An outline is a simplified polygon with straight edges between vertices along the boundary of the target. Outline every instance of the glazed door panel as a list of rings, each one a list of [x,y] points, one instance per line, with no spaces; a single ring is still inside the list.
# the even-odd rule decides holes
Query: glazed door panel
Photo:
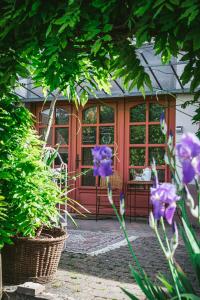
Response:
[[[93,160],[91,150],[97,145],[107,145],[113,149],[113,154],[117,149],[118,138],[117,131],[117,104],[112,102],[113,103],[94,103],[94,100],[93,103],[86,106],[83,110],[79,112],[79,120],[80,128],[77,137],[76,171],[80,175],[78,178],[76,188],[76,200],[80,201],[80,203],[94,213],[96,208],[96,186],[98,183],[99,178],[93,176]],[[116,170],[117,168],[117,160],[115,156],[114,160],[113,169]]]
[[[148,100],[142,101],[127,101],[125,107],[125,128],[126,132],[125,139],[125,166],[124,181],[127,182],[133,180],[142,180],[141,177],[145,168],[150,168],[154,157],[155,160],[159,179],[160,182],[169,181],[169,171],[165,162],[164,158],[166,146],[165,142],[165,138],[162,133],[160,127],[160,116],[163,111],[168,125],[168,126],[174,133],[174,109],[173,102],[169,102],[168,100],[156,101]],[[137,206],[148,207],[148,197],[141,193],[141,196],[137,196]],[[148,211],[142,208],[137,208],[134,212],[138,215],[147,215]],[[129,202],[134,200],[135,195],[127,198],[127,214],[129,214]]]

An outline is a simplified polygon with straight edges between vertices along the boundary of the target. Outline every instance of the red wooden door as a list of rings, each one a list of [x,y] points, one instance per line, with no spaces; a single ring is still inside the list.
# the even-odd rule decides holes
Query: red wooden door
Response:
[[[60,143],[59,150],[60,154],[64,162],[68,163],[70,175],[72,177],[76,176],[76,180],[71,180],[71,188],[75,187],[71,197],[82,204],[94,214],[96,206],[96,184],[98,184],[98,178],[93,177],[93,164],[91,150],[95,145],[107,145],[112,148],[115,154],[114,158],[113,169],[119,172],[123,180],[125,186],[128,181],[134,179],[137,174],[141,174],[145,167],[151,166],[152,158],[156,159],[159,176],[160,181],[170,180],[169,171],[164,162],[165,142],[160,130],[160,114],[164,109],[169,128],[174,132],[175,128],[175,101],[172,99],[163,99],[158,102],[154,99],[148,98],[144,100],[141,98],[123,98],[125,99],[111,100],[91,101],[81,110],[76,111],[74,107],[64,102],[57,103],[52,126],[48,142],[48,144],[54,146]],[[37,105],[36,113],[37,123],[37,129],[41,135],[44,135],[48,122],[49,105],[44,106],[42,103]],[[101,213],[112,213],[112,210],[102,210]],[[144,213],[141,211],[136,211],[139,215]],[[58,160],[54,165],[59,165]],[[146,201],[144,197],[141,201]]]
[[[79,118],[80,130],[78,129],[77,141],[76,160],[76,172],[81,176],[78,176],[76,187],[76,200],[78,201],[92,212],[94,213],[96,209],[96,186],[98,183],[98,177],[93,177],[93,160],[92,156],[91,149],[97,145],[107,145],[113,149],[113,154],[117,149],[118,140],[117,127],[117,104],[112,102],[100,102],[96,103],[93,101],[84,108],[83,110],[79,111]],[[115,156],[114,160],[113,169],[117,171],[117,159]]]
[[[125,107],[125,128],[126,132],[125,139],[125,162],[124,166],[125,170],[124,175],[124,181],[127,182],[131,180],[136,180],[136,177],[141,175],[146,167],[151,168],[151,163],[155,157],[159,180],[161,182],[170,180],[169,175],[169,171],[165,163],[164,158],[166,145],[165,142],[165,138],[162,133],[160,127],[160,116],[163,111],[165,112],[165,117],[169,127],[174,133],[174,106],[167,100],[163,100],[158,102],[150,99],[134,101],[127,101]],[[137,206],[148,207],[147,200],[148,202],[148,197],[144,194],[137,197]],[[148,211],[138,207],[135,211],[137,215],[146,215]],[[127,200],[127,209],[129,206],[129,202],[134,200],[130,196]],[[128,215],[129,211],[127,211]]]

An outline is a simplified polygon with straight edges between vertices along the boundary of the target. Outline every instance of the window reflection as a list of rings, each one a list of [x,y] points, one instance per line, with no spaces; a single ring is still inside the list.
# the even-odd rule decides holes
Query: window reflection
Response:
[[[48,125],[49,119],[49,115],[50,109],[47,109],[43,110],[40,114],[40,120],[41,124],[46,125]]]
[[[159,182],[165,182],[165,170],[163,169],[159,169],[161,170],[157,170]]]
[[[98,142],[101,144],[113,144],[114,142],[114,127],[112,126],[102,126],[100,127],[99,138],[100,141]]]
[[[40,128],[39,131],[39,135],[40,135],[42,140],[44,141],[47,129],[48,128]],[[49,145],[52,145],[52,129],[51,127],[47,141],[48,146]]]
[[[114,109],[112,107],[108,106],[100,106],[100,123],[114,123]]]
[[[89,168],[83,168],[82,170],[83,174],[84,172],[86,173],[81,176],[81,182],[82,186],[95,186],[96,180],[94,175],[93,177],[93,170],[92,168],[88,169]]]
[[[145,148],[130,148],[130,165],[133,166],[144,166],[145,164]]]
[[[60,163],[63,161],[64,163],[68,163],[68,149],[64,148],[59,148],[59,156],[60,154],[61,159],[59,157],[58,155],[55,159],[55,165],[58,166],[62,164]],[[63,160],[61,161],[61,160],[62,159]]]
[[[140,125],[138,126],[130,126],[130,144],[145,144],[146,136],[146,127],[144,125]]]
[[[157,103],[150,103],[149,108],[149,119],[150,123],[152,121],[160,121],[160,117],[162,112],[164,111],[164,107],[160,105]]]
[[[164,157],[165,153],[165,149],[161,147],[149,147],[149,164],[150,166],[153,160],[154,157],[155,160],[157,165],[163,165],[165,164]]]
[[[64,108],[56,108],[56,124],[59,125],[65,125],[69,123],[69,115],[66,108],[62,107]]]
[[[82,165],[89,165],[87,166],[93,165],[93,160],[92,151],[91,153],[92,148],[82,148]]]
[[[82,142],[84,145],[88,144],[88,145],[92,144],[96,144],[96,127],[83,127],[82,130]]]
[[[146,120],[146,104],[144,103],[142,104],[140,104],[130,109],[130,122],[145,122]]]
[[[68,128],[56,128],[55,131],[55,143],[58,144],[68,144]]]
[[[129,180],[137,180],[137,177],[142,176],[143,172],[143,169],[133,169],[133,168],[129,170]]]
[[[164,144],[165,142],[165,137],[162,132],[160,126],[161,125],[149,125],[149,143],[152,144]]]
[[[83,123],[86,124],[96,124],[97,122],[97,107],[95,106],[91,107],[90,107],[84,110],[83,113]]]

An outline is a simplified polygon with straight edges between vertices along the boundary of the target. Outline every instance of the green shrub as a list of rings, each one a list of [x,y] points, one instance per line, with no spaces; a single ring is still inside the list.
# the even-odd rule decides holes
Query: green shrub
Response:
[[[56,208],[56,204],[61,201],[60,192],[59,188],[53,181],[53,173],[50,168],[42,160],[42,144],[33,128],[33,123],[31,113],[22,105],[18,102],[16,98],[11,97],[11,100],[4,99],[0,101],[0,190],[6,205],[6,214],[0,222],[0,248],[5,243],[10,243],[13,236],[27,236],[34,237],[43,225],[50,226],[58,220],[58,212]]]

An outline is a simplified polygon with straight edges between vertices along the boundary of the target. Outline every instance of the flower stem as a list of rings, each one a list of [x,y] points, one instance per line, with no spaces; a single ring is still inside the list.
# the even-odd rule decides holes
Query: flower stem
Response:
[[[113,202],[112,207],[116,215],[119,222],[124,235],[128,245],[129,249],[134,260],[137,266],[139,271],[144,275],[144,272],[140,265],[140,264],[135,254],[132,246],[129,240],[129,239],[125,226],[124,228],[124,223],[120,216],[114,203]]]
[[[166,233],[166,231],[164,223],[163,218],[161,218],[161,223],[164,235],[165,240],[167,245],[168,250],[166,250],[165,246],[164,246],[159,234],[157,227],[157,223],[155,226],[155,229],[154,229],[158,240],[163,251],[165,255],[168,262],[169,266],[173,279],[175,286],[175,287],[177,294],[179,300],[181,300],[181,298],[178,285],[177,284],[177,278],[178,278],[175,267],[174,266],[174,262],[172,256],[171,250],[168,239]]]

